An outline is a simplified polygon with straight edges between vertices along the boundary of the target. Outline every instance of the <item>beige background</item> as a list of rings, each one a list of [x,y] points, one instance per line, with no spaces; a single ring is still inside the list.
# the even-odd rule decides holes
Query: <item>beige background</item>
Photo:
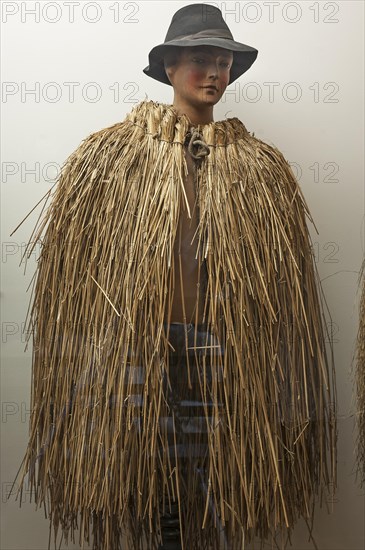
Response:
[[[38,246],[29,261],[25,273],[21,256],[41,209],[37,208],[14,234],[9,235],[53,184],[58,168],[86,135],[120,121],[136,102],[146,98],[164,102],[172,102],[172,89],[143,75],[149,49],[163,41],[173,13],[188,2],[84,2],[74,6],[74,23],[70,22],[70,8],[60,2],[39,2],[39,22],[27,10],[34,8],[35,2],[5,2],[2,7],[2,79],[6,86],[2,101],[2,216],[2,364],[1,368],[2,394],[2,451],[1,472],[2,550],[42,550],[48,547],[48,523],[42,511],[36,511],[27,494],[21,509],[14,498],[6,498],[25,451],[29,417],[31,348],[25,349],[26,336],[22,331],[30,298],[29,286],[35,269]],[[229,88],[215,112],[215,120],[238,115],[250,132],[279,148],[295,168],[301,186],[315,220],[319,235],[311,228],[319,271],[332,318],[339,404],[338,488],[330,516],[325,508],[317,509],[313,533],[319,550],[362,550],[364,546],[364,492],[356,483],[354,457],[354,421],[356,410],[353,398],[353,375],[351,371],[358,320],[358,276],[364,249],[364,70],[364,7],[361,1],[315,2],[269,2],[241,2],[218,2],[235,38],[257,48],[260,54],[251,69]],[[294,550],[312,549],[304,523],[299,522],[292,540]],[[76,82],[74,102],[69,99],[69,82]],[[93,101],[95,91],[99,91],[100,99]],[[32,88],[36,90],[35,95],[25,94]]]

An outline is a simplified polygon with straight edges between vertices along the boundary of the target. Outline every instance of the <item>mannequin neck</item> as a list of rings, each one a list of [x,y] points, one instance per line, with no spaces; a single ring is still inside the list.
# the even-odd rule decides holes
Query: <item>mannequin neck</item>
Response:
[[[213,110],[214,106],[212,105],[200,106],[202,105],[196,106],[181,99],[175,96],[174,99],[173,106],[175,110],[179,116],[186,115],[190,121],[194,125],[203,125],[208,124],[214,121],[213,114]]]

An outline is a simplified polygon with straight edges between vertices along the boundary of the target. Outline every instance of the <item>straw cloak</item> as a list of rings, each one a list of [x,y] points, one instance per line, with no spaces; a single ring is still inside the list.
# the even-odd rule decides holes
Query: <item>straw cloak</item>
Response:
[[[22,483],[27,472],[37,505],[45,505],[56,533],[60,527],[66,538],[80,528],[80,545],[93,532],[95,549],[158,547],[160,499],[179,502],[184,548],[220,548],[212,533],[223,526],[233,548],[243,548],[245,539],[256,535],[264,539],[282,528],[286,533],[301,516],[311,520],[314,502],[335,484],[335,399],[331,358],[326,348],[324,313],[306,220],[310,214],[290,166],[279,151],[250,134],[239,119],[232,118],[198,127],[201,139],[192,144],[196,157],[196,187],[199,223],[195,241],[196,255],[206,272],[205,321],[224,347],[224,355],[213,351],[210,357],[213,381],[201,380],[202,400],[207,394],[216,405],[206,416],[208,448],[204,466],[207,490],[201,497],[189,477],[166,454],[167,432],[163,419],[169,415],[163,381],[168,375],[169,340],[164,322],[171,303],[173,287],[173,248],[181,209],[187,208],[183,186],[186,173],[184,143],[193,130],[186,115],[178,116],[172,106],[143,100],[119,123],[88,136],[64,164],[51,204],[36,231],[33,241],[42,240],[30,320],[33,333],[32,398],[29,442],[22,469]],[[192,492],[187,507],[180,503],[183,486]],[[122,531],[129,542],[121,547]],[[138,388],[141,401],[134,400]]]

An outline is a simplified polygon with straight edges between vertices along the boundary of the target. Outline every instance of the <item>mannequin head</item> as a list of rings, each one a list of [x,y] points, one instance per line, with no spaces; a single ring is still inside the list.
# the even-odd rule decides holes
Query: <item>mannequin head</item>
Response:
[[[174,89],[174,105],[181,112],[188,114],[201,112],[201,123],[212,121],[213,107],[221,98],[229,82],[230,76],[230,70],[233,60],[233,51],[213,46],[197,46],[195,47],[179,47],[169,48],[164,57],[164,65],[167,76]]]
[[[149,65],[142,70],[146,75],[165,84],[172,86],[165,69],[164,58],[171,48],[175,48],[178,58],[182,52],[178,50],[183,48],[211,47],[233,52],[233,61],[230,70],[230,78],[229,83],[233,82],[248,70],[257,58],[258,50],[248,45],[235,40],[226,22],[220,9],[212,5],[196,3],[180,8],[173,16],[165,37],[165,41],[152,48],[148,55]]]

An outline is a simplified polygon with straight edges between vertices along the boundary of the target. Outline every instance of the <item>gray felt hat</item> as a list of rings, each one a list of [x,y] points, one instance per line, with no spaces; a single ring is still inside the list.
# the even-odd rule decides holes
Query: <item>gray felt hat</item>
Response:
[[[230,84],[250,68],[256,59],[259,51],[251,46],[234,41],[232,34],[223,18],[221,11],[215,6],[207,4],[192,4],[181,8],[174,14],[163,44],[158,45],[149,52],[149,65],[142,71],[148,76],[166,84],[171,85],[165,71],[163,57],[170,46],[186,47],[208,45],[222,48],[233,51],[233,63],[230,72]]]

